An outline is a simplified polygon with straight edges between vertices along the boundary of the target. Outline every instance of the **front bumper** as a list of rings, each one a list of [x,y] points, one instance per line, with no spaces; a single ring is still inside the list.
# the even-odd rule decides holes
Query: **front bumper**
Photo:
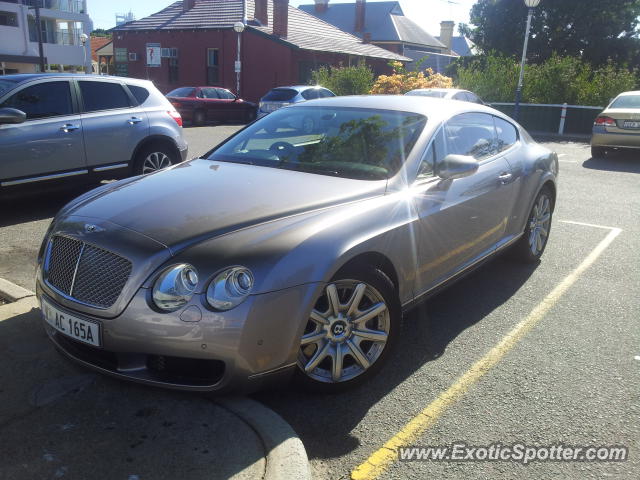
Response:
[[[38,281],[36,293],[40,301],[43,297],[58,310],[100,324],[103,347],[99,348],[84,344],[57,331],[43,320],[48,335],[60,351],[73,360],[93,369],[112,376],[141,383],[175,389],[201,391],[253,391],[277,380],[288,379],[294,368],[300,339],[311,307],[321,284],[309,284],[269,293],[251,296],[239,306],[227,312],[214,312],[204,305],[202,295],[196,295],[189,304],[176,312],[160,314],[149,306],[149,290],[141,288],[119,316],[109,319],[101,318],[68,308],[56,299],[56,294]],[[198,315],[193,315],[198,310],[202,316],[197,322]],[[185,315],[188,308],[191,315]]]

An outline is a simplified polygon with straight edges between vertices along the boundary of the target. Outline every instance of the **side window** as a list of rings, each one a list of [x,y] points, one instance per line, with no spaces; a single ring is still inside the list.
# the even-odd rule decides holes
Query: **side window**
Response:
[[[146,101],[150,94],[148,90],[142,87],[133,85],[128,85],[128,87],[131,92],[138,102],[139,104],[143,104]]]
[[[201,88],[197,96],[199,97],[197,98],[214,99],[218,99],[219,97],[218,96],[217,89],[213,88]]]
[[[122,86],[118,83],[114,83],[97,81],[84,81],[80,80],[79,85],[83,100],[85,112],[90,112],[115,109],[130,108],[130,103],[129,98]]]
[[[452,98],[452,99],[462,101],[466,101],[467,99],[465,92],[457,92]]]
[[[441,127],[434,137],[421,162],[418,172],[417,180],[432,177],[436,172],[438,165],[446,155],[446,149],[443,134],[443,130]]]
[[[447,154],[454,154],[472,156],[478,160],[482,160],[497,153],[496,144],[495,128],[493,124],[493,119],[491,115],[480,113],[465,113],[452,118],[446,123],[445,130]]]
[[[518,136],[517,129],[510,123],[502,119],[497,117],[493,117],[495,124],[496,131],[497,135],[497,148],[499,152],[506,150],[515,144],[518,140]]]
[[[57,81],[37,84],[23,89],[7,99],[0,107],[7,108],[14,108],[25,112],[28,120],[38,119],[73,114],[69,83],[66,81]]]
[[[304,99],[307,100],[317,99],[319,97],[317,89],[311,88],[313,89],[308,89],[302,92],[301,94]]]
[[[232,93],[225,89],[216,89],[218,95],[220,99],[224,99],[233,100],[235,99],[235,97]]]
[[[335,95],[330,91],[326,89],[319,89],[319,97],[322,98],[334,97]]]

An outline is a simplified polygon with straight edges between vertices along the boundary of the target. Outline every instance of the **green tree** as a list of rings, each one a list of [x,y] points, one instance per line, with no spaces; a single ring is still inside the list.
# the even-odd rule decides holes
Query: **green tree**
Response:
[[[355,66],[339,67],[323,67],[312,72],[311,77],[311,84],[316,85],[320,85],[332,91],[337,95],[357,95],[368,94],[374,83],[374,74],[370,68],[363,62]]]
[[[562,56],[576,56],[594,65],[604,65],[610,59],[619,64],[637,65],[640,61],[640,41],[638,30],[640,15],[640,0],[617,0],[613,1],[591,0],[543,0],[534,11],[529,48],[529,58],[535,63],[551,58],[554,52]],[[527,9],[522,0],[477,0],[470,11],[470,25],[460,25],[460,32],[468,37],[485,53],[496,51],[507,56],[520,56],[526,25]]]
[[[112,34],[108,31],[104,29],[95,29],[95,30],[91,32],[91,36],[98,37],[107,37],[111,38]]]

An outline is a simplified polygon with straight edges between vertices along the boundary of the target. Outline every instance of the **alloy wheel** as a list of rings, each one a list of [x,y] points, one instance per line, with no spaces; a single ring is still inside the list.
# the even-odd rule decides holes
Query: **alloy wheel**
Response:
[[[529,225],[529,247],[533,255],[536,256],[540,254],[544,248],[548,238],[551,218],[551,201],[549,197],[543,193],[539,197],[533,208]]]
[[[390,329],[390,314],[383,297],[377,290],[367,283],[356,280],[340,280],[328,284],[312,311],[301,340],[301,344],[298,357],[298,367],[309,377],[320,382],[331,383],[345,382],[359,376],[371,367],[380,357],[387,343]]]
[[[146,156],[143,163],[142,170],[142,174],[146,174],[154,172],[161,169],[166,168],[172,165],[171,159],[167,155],[162,152],[153,152]]]

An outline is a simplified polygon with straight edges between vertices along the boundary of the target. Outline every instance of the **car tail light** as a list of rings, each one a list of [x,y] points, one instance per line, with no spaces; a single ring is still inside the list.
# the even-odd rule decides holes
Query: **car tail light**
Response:
[[[173,110],[171,111],[167,111],[167,112],[174,120],[181,128],[183,125],[183,121],[181,116],[177,111]]]
[[[178,108],[182,107],[182,104],[180,102],[174,101],[169,102],[176,108]]]
[[[594,125],[599,126],[611,127],[615,127],[617,125],[615,120],[609,117],[605,116],[600,116],[595,119]]]

